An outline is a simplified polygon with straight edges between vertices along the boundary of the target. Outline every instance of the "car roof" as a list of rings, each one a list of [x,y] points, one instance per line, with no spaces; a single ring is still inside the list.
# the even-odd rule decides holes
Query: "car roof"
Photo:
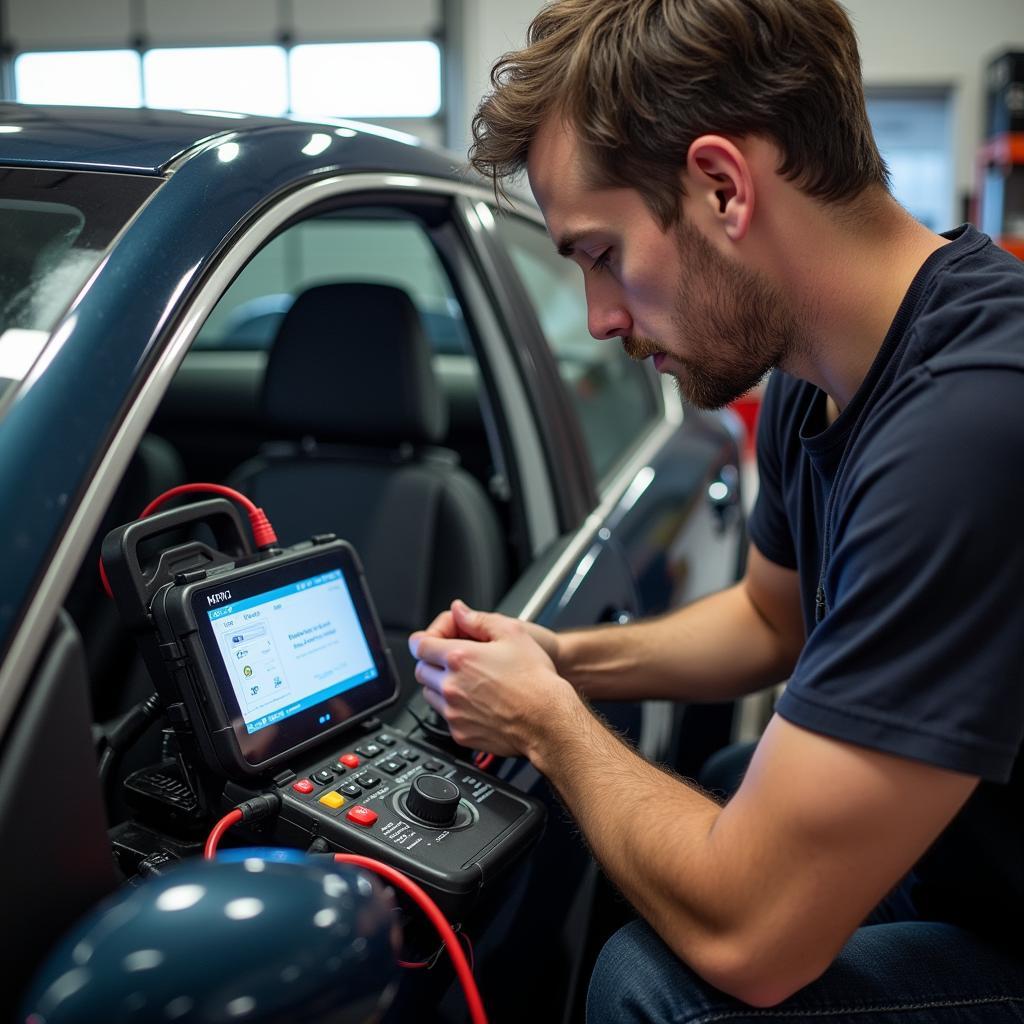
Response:
[[[339,171],[386,167],[399,172],[407,166],[410,173],[428,173],[443,177],[459,177],[461,159],[420,143],[415,137],[366,124],[340,120],[312,122],[214,112],[183,112],[148,109],[46,106],[0,103],[0,166],[13,166],[124,172],[159,176],[204,148],[210,141],[241,136],[253,140],[257,133],[266,135],[268,147],[286,146],[289,134],[294,140],[318,130],[344,133],[349,140],[342,162],[332,161]]]

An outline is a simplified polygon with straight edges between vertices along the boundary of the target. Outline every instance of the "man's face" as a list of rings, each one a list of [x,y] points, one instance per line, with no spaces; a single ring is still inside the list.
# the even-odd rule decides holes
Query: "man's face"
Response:
[[[556,246],[583,269],[590,333],[598,340],[621,338],[626,353],[637,360],[652,356],[656,369],[673,375],[686,399],[700,408],[720,408],[754,386],[770,368],[784,362],[799,336],[798,325],[775,287],[765,276],[717,250],[698,228],[682,217],[666,232],[634,189],[595,189],[588,187],[573,134],[560,122],[548,120],[530,148],[528,167],[530,181]]]

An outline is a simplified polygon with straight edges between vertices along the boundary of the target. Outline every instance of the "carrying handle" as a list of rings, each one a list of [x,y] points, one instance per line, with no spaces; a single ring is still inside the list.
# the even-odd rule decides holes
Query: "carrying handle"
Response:
[[[253,553],[249,532],[241,514],[233,503],[223,498],[212,498],[166,511],[158,512],[115,529],[104,538],[101,557],[116,601],[126,624],[133,629],[149,627],[149,608],[154,594],[181,573],[229,563]],[[207,525],[213,533],[216,549],[201,541],[189,540],[161,550],[154,564],[143,564],[140,554],[140,545],[154,538],[196,524]]]

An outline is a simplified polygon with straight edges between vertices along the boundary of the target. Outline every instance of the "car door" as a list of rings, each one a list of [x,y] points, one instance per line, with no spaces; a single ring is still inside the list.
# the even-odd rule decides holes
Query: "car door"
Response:
[[[460,202],[464,237],[470,257],[491,288],[491,299],[501,323],[510,371],[495,383],[509,393],[524,387],[525,395],[503,395],[503,406],[533,420],[540,444],[539,465],[520,467],[520,480],[545,475],[555,517],[555,534],[536,534],[530,567],[507,594],[499,611],[558,629],[626,622],[640,615],[657,614],[735,582],[745,538],[739,504],[737,435],[723,418],[684,408],[674,389],[644,366],[628,361],[619,346],[600,345],[587,335],[585,304],[577,269],[556,256],[536,214],[497,214],[489,202],[466,195]],[[552,822],[532,863],[511,928],[518,941],[509,941],[507,970],[521,982],[506,989],[508,1020],[525,1014],[542,991],[569,1017],[579,1009],[598,935],[592,924],[598,888],[597,870],[551,795]],[[685,712],[665,702],[606,702],[597,709],[616,729],[629,736],[650,759],[677,763]],[[548,791],[529,764],[510,762],[500,769],[504,776],[540,796]],[[730,713],[726,708],[702,738],[707,752],[727,740]],[[546,957],[521,957],[537,933],[545,934]]]

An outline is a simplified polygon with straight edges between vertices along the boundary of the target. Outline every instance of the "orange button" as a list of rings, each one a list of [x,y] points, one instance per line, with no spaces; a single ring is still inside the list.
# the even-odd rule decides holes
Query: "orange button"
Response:
[[[354,823],[366,827],[372,826],[376,821],[378,816],[373,810],[361,805],[357,805],[348,811],[346,817]]]
[[[332,791],[325,794],[319,798],[319,802],[334,809],[337,809],[343,806],[345,802],[345,798],[341,796],[338,792]]]
[[[357,768],[360,764],[360,759],[354,754],[349,753],[339,756],[338,762],[350,768]]]

